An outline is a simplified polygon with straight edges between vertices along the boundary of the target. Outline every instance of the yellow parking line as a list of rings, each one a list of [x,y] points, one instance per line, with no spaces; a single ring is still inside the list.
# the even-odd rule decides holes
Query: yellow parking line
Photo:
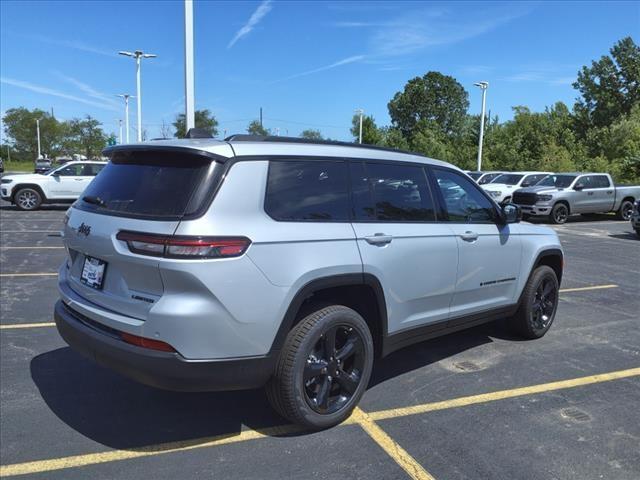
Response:
[[[365,431],[413,480],[435,480],[413,457],[396,442],[365,413],[357,406],[351,417],[353,418],[356,423],[362,427]]]
[[[576,288],[560,289],[560,293],[565,293],[574,292],[604,289],[618,288],[618,285],[613,284],[610,284],[606,285],[600,285]]]
[[[374,421],[408,416],[440,410],[455,408],[528,395],[572,388],[631,377],[640,376],[640,367],[630,369],[560,381],[536,385],[469,396],[438,402],[373,412],[369,414]]]
[[[20,277],[41,276],[56,276],[58,275],[57,271],[56,273],[16,273],[4,274],[0,274],[0,277]]]
[[[34,323],[14,324],[10,324],[0,325],[0,330],[11,329],[22,329],[31,328],[50,327],[54,327],[56,323],[52,322],[43,322],[41,323]]]
[[[24,250],[45,249],[63,249],[66,247],[60,246],[0,246],[0,250]]]
[[[292,424],[267,428],[259,431],[248,430],[234,436],[224,435],[148,446],[130,450],[116,450],[91,454],[79,455],[0,466],[0,477],[47,472],[51,471],[148,456],[237,443],[269,436],[284,435],[302,431],[299,427]],[[369,413],[368,418],[372,421],[401,417],[434,411],[460,407],[520,396],[572,388],[632,377],[640,376],[640,367],[624,370],[513,389],[500,391],[409,407],[385,410]],[[358,424],[363,419],[353,415],[341,425]]]

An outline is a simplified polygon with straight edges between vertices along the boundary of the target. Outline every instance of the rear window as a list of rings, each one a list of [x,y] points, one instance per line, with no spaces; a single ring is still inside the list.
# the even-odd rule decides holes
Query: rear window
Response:
[[[311,161],[270,161],[265,206],[266,211],[274,220],[289,221],[348,221],[348,180],[347,166],[344,161],[330,161],[315,160]]]
[[[203,156],[186,153],[151,151],[116,152],[113,158],[99,173],[83,193],[77,204],[78,208],[98,213],[163,220],[179,219],[197,213],[207,197],[207,193],[212,193],[215,185],[216,172],[220,167],[210,158]]]

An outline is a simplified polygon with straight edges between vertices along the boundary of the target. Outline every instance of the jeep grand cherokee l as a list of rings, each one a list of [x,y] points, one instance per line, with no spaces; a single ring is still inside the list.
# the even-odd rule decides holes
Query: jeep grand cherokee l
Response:
[[[60,299],[54,309],[59,334],[76,350],[106,366],[151,386],[182,391],[239,389],[266,386],[270,403],[289,420],[317,429],[334,425],[347,418],[367,388],[374,360],[407,345],[507,316],[513,328],[525,338],[539,338],[549,330],[556,313],[564,257],[557,235],[547,227],[519,223],[518,206],[498,206],[472,179],[452,165],[409,153],[355,145],[268,137],[232,136],[225,141],[190,139],[118,146],[105,150],[111,161],[67,213],[63,239],[69,255],[59,271]]]

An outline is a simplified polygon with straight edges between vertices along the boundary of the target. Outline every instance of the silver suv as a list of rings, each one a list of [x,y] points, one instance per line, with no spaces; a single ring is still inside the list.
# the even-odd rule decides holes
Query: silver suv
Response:
[[[69,256],[58,272],[61,299],[54,308],[59,333],[75,349],[102,364],[150,386],[183,391],[245,389],[266,386],[271,404],[286,418],[315,429],[334,425],[347,418],[367,387],[374,360],[407,345],[501,318],[510,318],[511,325],[525,338],[543,337],[555,318],[564,257],[557,235],[547,227],[519,223],[518,206],[498,206],[471,178],[452,165],[413,154],[373,147],[272,137],[233,136],[224,141],[192,139],[119,146],[105,150],[111,160],[67,213],[63,237]]]

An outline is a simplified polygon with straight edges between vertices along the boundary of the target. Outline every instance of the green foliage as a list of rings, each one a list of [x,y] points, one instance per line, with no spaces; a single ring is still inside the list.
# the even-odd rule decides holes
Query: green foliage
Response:
[[[218,122],[213,114],[207,109],[196,110],[194,115],[195,123],[195,127],[202,129],[209,133],[213,137],[217,136],[218,132],[217,125],[218,127]],[[184,138],[186,134],[186,119],[185,114],[182,113],[177,115],[175,120],[172,124],[175,129],[174,137],[178,138]]]
[[[362,144],[377,145],[382,141],[382,137],[373,117],[374,116],[363,116],[362,121]],[[356,114],[352,118],[352,126],[350,130],[356,144],[359,140],[360,122],[360,116]]]
[[[107,137],[100,126],[100,122],[88,115],[83,119],[73,119],[61,125],[62,135],[62,145],[61,152],[67,155],[71,155],[75,153],[80,153],[89,159],[101,157],[101,151],[106,147],[107,141]]]
[[[53,157],[59,154],[61,149],[60,140],[60,131],[61,127],[59,122],[47,112],[39,109],[29,110],[23,107],[7,109],[3,118],[3,121],[5,133],[13,145],[12,156],[15,150],[15,159],[35,161],[37,157],[37,132],[36,121],[40,119],[40,127],[41,149],[43,156]]]
[[[580,132],[584,138],[590,128],[601,128],[610,125],[622,116],[629,114],[634,107],[640,104],[640,47],[634,43],[631,37],[626,37],[615,44],[610,51],[610,56],[604,55],[597,61],[593,61],[590,67],[584,66],[578,73],[577,81],[572,85],[581,93],[582,97],[575,105],[574,109]]]
[[[270,134],[269,130],[263,127],[261,124],[258,120],[253,120],[248,126],[247,128],[247,132],[252,135],[257,135],[266,136]]]
[[[306,129],[301,132],[300,137],[313,140],[323,140],[323,137],[320,131],[315,129]]]
[[[422,76],[411,79],[405,86],[403,92],[397,92],[388,105],[389,112],[393,125],[398,127],[408,139],[419,122],[427,122],[445,134],[452,134],[459,130],[465,118],[469,105],[468,94],[461,84],[452,77],[431,71]]]

